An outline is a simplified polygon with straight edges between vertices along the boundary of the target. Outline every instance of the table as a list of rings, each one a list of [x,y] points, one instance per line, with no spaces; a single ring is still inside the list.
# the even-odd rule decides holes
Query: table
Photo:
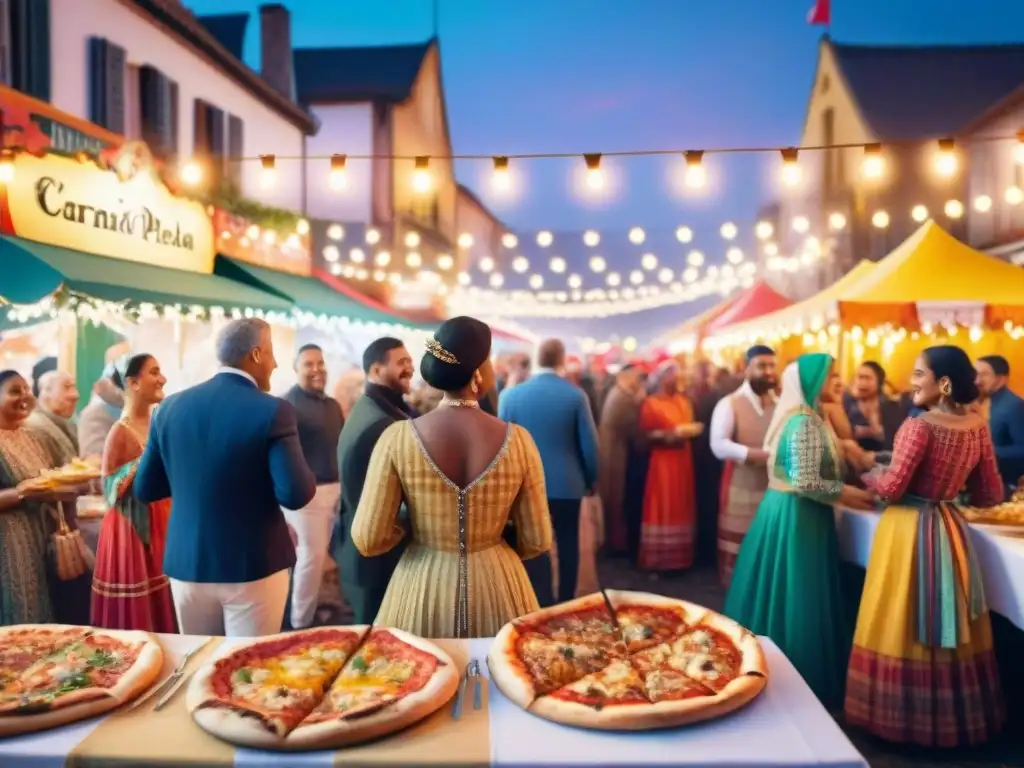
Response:
[[[4,768],[98,768],[102,765],[227,766],[270,768],[344,765],[348,768],[396,763],[380,754],[393,741],[410,755],[405,762],[420,765],[487,765],[532,768],[543,766],[713,766],[717,768],[823,766],[835,768],[868,768],[866,762],[819,703],[789,661],[771,641],[761,637],[771,677],[765,692],[747,707],[725,719],[670,731],[624,734],[580,730],[543,721],[524,712],[493,688],[487,692],[488,706],[480,712],[466,706],[461,722],[452,720],[448,705],[425,722],[380,743],[343,751],[283,754],[236,748],[213,739],[194,726],[184,708],[184,690],[161,713],[153,713],[149,703],[130,713],[118,713],[36,734],[0,741],[0,765]],[[492,640],[476,639],[467,641],[440,641],[462,666],[471,658],[484,660]],[[197,641],[196,637],[163,635],[167,670]],[[454,742],[464,750],[477,749],[480,758],[441,756]],[[205,659],[230,646],[232,641],[220,640],[203,649]],[[465,727],[481,734],[468,739],[486,746],[467,746]],[[94,747],[105,744],[102,755]]]
[[[991,532],[971,524],[971,537],[980,563],[986,596],[990,610],[1002,615],[1020,629],[1024,629],[1024,539]],[[841,553],[845,560],[866,568],[881,513],[860,511],[836,506]]]

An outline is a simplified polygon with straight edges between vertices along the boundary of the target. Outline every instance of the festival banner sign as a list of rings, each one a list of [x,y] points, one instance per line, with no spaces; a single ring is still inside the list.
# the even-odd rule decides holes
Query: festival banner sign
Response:
[[[155,173],[145,144],[125,144],[107,169],[88,158],[74,159],[54,154],[38,156],[22,151],[15,156],[13,178],[0,188],[0,231],[33,241],[117,259],[167,268],[211,274],[215,255],[215,239],[211,218],[203,204],[171,193]]]

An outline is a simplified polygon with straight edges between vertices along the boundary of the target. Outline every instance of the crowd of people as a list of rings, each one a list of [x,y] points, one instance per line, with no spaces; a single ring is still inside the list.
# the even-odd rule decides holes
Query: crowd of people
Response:
[[[676,359],[584,369],[556,339],[539,345],[535,369],[525,356],[494,364],[488,325],[460,316],[440,325],[417,367],[426,387],[413,396],[414,360],[401,340],[381,337],[366,348],[358,377],[346,374],[344,394],[331,398],[322,349],[304,345],[293,360],[297,384],[281,398],[268,394],[276,361],[269,326],[258,318],[232,321],[218,333],[216,352],[221,368],[210,380],[165,398],[159,361],[144,352],[121,361],[105,374],[86,409],[73,420],[79,394],[72,378],[49,367],[30,383],[13,370],[0,374],[0,624],[66,622],[127,629],[250,637],[314,625],[322,576],[334,566],[356,623],[378,622],[428,637],[489,637],[510,619],[573,596],[602,536],[589,527],[607,528],[606,553],[629,557],[652,577],[715,558],[727,593],[725,613],[778,643],[827,707],[845,710],[848,720],[891,740],[944,746],[985,741],[1005,720],[978,562],[957,504],[965,497],[982,506],[999,503],[1024,471],[1024,402],[1007,387],[1009,364],[1002,356],[971,361],[957,346],[931,347],[917,361],[908,392],[894,399],[878,363],[863,363],[847,392],[830,355],[806,353],[778,375],[775,351],[763,345],[749,349],[739,376],[701,364],[688,371]],[[56,577],[48,551],[61,519],[74,526],[74,503],[88,488],[41,489],[25,482],[80,455],[100,468],[105,509],[93,570],[74,579]],[[856,628],[848,627],[832,503],[858,509],[885,508],[873,548]]]

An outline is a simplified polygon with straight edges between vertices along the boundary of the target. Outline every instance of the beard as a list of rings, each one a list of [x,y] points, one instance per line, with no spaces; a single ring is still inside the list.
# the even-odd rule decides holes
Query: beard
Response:
[[[766,394],[775,388],[777,384],[776,378],[751,378],[749,381],[750,386],[754,393],[760,396]]]

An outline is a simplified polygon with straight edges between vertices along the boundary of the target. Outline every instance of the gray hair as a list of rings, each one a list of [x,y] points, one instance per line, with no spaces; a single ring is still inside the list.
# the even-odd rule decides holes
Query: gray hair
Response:
[[[259,347],[262,333],[270,327],[265,321],[257,318],[232,319],[219,333],[216,340],[216,348],[217,360],[221,365],[231,367],[239,367],[252,350]]]

